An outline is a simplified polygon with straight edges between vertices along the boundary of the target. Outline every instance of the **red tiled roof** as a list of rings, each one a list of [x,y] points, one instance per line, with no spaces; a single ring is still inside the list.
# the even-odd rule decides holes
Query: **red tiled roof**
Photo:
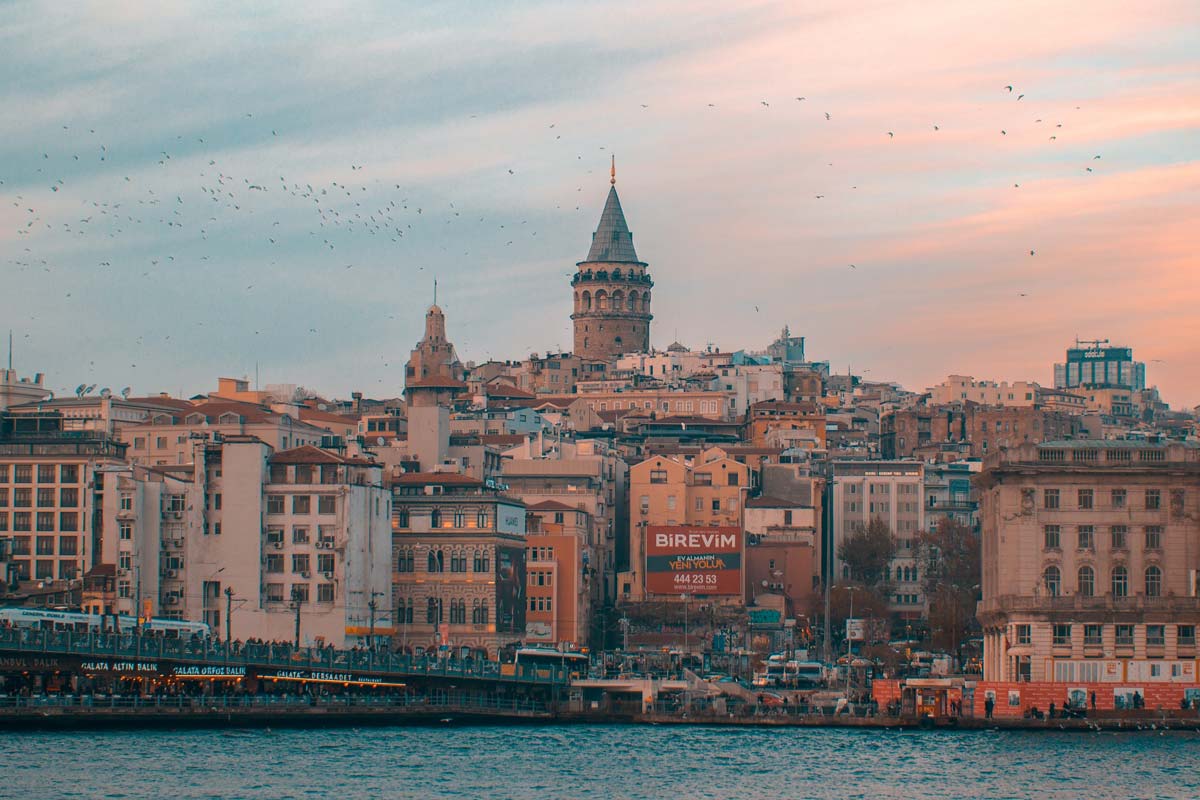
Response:
[[[273,464],[339,464],[369,466],[379,466],[372,462],[357,458],[344,457],[311,445],[304,445],[300,447],[276,452],[268,460]]]
[[[502,446],[512,446],[519,445],[525,442],[527,438],[527,434],[485,434],[478,437],[481,444],[486,444]]]
[[[557,501],[552,500],[548,500],[527,506],[527,511],[579,511],[581,510]]]
[[[804,503],[797,501],[788,500],[770,496],[761,496],[747,499],[744,505],[748,508],[790,508],[805,507]]]
[[[421,472],[417,473],[404,473],[392,479],[393,485],[410,486],[441,485],[468,486],[482,486],[483,482],[470,476],[457,473],[440,473]]]
[[[307,422],[336,424],[353,427],[357,426],[358,418],[305,407],[300,407],[298,410],[300,419]]]
[[[406,390],[416,388],[434,388],[465,389],[469,387],[466,383],[442,376],[430,376],[424,379],[409,381],[406,385]]]
[[[521,389],[505,381],[496,381],[486,385],[487,394],[491,397],[504,398],[534,399],[537,395]]]

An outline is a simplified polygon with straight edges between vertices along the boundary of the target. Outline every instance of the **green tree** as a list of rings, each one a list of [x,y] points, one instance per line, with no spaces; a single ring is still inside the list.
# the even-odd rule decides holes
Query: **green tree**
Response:
[[[839,559],[847,565],[851,579],[885,595],[890,575],[890,565],[896,553],[897,543],[888,525],[881,518],[873,518],[866,527],[855,531],[839,545],[837,553]]]
[[[918,554],[923,566],[923,587],[930,604],[929,618],[934,644],[961,657],[961,644],[974,627],[976,605],[980,597],[981,573],[981,540],[971,528],[949,517],[943,517],[931,532],[922,532],[918,538]]]

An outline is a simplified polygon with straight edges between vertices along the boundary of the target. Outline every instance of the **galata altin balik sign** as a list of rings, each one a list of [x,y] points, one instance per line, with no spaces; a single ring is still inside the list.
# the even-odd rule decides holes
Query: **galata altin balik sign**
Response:
[[[738,527],[664,526],[649,526],[647,530],[646,555],[646,569],[647,591],[652,594],[738,595],[742,592],[743,533]]]

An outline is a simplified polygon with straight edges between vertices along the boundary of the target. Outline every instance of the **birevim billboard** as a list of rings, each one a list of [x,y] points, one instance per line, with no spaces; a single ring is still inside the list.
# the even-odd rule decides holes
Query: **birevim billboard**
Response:
[[[646,590],[651,594],[742,595],[743,537],[741,529],[736,527],[664,526],[649,526],[647,530],[646,549]]]

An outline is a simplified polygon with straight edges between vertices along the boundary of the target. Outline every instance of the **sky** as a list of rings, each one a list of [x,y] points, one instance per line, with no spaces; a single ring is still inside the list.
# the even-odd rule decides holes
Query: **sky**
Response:
[[[60,394],[80,384],[187,395],[215,389],[218,375],[300,384],[330,397],[397,395],[437,279],[450,337],[463,360],[510,359],[571,348],[569,275],[585,255],[607,191],[610,156],[636,248],[655,279],[653,345],[763,349],[785,325],[807,338],[807,357],[920,391],[952,374],[1052,384],[1052,366],[1077,337],[1130,346],[1167,402],[1178,408],[1200,405],[1200,3],[1183,2],[725,2],[633,2],[508,3],[3,3],[0,10],[0,324],[14,331],[14,365],[23,376],[41,371]]]

